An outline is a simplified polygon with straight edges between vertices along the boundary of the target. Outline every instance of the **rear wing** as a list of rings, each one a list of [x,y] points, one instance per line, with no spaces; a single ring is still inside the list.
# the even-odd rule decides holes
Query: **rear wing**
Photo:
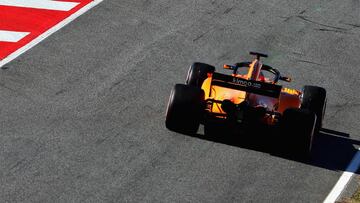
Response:
[[[235,77],[228,75],[218,73],[214,72],[212,76],[212,80],[211,85],[213,85],[227,88],[234,89],[247,92],[266,96],[275,98],[279,98],[282,87],[282,86],[278,85],[261,82],[260,81],[248,80],[241,78]]]

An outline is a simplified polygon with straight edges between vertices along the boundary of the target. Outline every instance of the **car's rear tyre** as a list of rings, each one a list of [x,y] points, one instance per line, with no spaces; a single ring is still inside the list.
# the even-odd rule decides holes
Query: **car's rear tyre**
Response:
[[[284,111],[283,116],[281,122],[281,127],[282,125],[284,139],[288,140],[287,145],[288,149],[296,155],[302,157],[308,157],[311,152],[314,132],[316,121],[316,114],[306,109],[289,108]]]
[[[189,69],[188,72],[185,84],[202,88],[201,87],[204,81],[207,77],[208,72],[209,73],[213,73],[215,71],[215,67],[204,63],[196,62],[192,64]]]
[[[228,130],[225,126],[224,124],[214,123],[205,123],[204,126],[204,134],[208,137],[215,137],[220,135],[224,136],[223,135],[228,133],[227,130]]]
[[[326,107],[326,91],[324,88],[315,86],[304,86],[303,91],[303,97],[301,107],[303,109],[307,109],[315,113],[317,117],[317,120],[315,128],[315,133],[318,133],[322,125],[325,113]]]
[[[199,127],[200,122],[202,118],[204,109],[204,92],[201,88],[180,84],[176,84],[171,92],[167,108],[166,115],[166,127],[170,130],[181,133],[188,134],[192,134],[196,133]]]

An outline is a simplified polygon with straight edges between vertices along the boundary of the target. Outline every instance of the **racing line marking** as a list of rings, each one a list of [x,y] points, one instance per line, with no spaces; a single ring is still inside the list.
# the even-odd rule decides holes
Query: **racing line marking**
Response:
[[[346,170],[342,175],[333,188],[326,198],[323,203],[334,203],[340,195],[345,188],[348,183],[351,179],[355,172],[359,169],[360,165],[360,147],[357,152],[354,156],[352,160],[348,166]]]
[[[44,0],[0,0],[0,5],[5,6],[24,7],[29,8],[46,9],[51,10],[68,11],[70,10],[79,4],[80,3],[74,2],[64,2],[60,1]]]
[[[6,54],[4,58],[1,58],[1,49],[0,52],[0,68],[6,64],[13,60],[45,39],[68,24],[72,21],[103,1],[104,0],[92,0],[84,6],[67,17],[60,21],[55,25],[38,35],[33,39],[10,53]],[[76,9],[80,4],[76,2],[54,1],[50,0],[0,0],[0,8],[17,8],[21,9],[23,7],[27,9],[37,9],[45,11],[64,12],[67,10],[71,11],[72,8]],[[32,32],[29,33],[30,30],[15,30],[20,32],[16,32],[15,31],[8,32],[8,29],[0,30],[0,43],[9,43],[22,42],[26,38],[32,34]],[[2,18],[1,15],[9,15],[5,13],[0,13],[0,18]],[[4,22],[0,20],[0,25]],[[90,1],[88,0],[82,0],[85,1]]]
[[[12,31],[0,30],[0,41],[7,42],[17,42],[29,34],[31,32],[18,32]]]

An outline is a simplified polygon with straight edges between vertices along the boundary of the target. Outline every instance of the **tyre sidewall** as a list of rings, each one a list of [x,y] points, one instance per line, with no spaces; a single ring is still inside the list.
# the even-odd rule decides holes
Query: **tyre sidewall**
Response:
[[[166,113],[166,127],[171,130],[187,134],[192,134],[197,132],[199,125],[203,115],[204,97],[204,91],[199,88],[181,84],[177,84],[173,89],[170,96]]]

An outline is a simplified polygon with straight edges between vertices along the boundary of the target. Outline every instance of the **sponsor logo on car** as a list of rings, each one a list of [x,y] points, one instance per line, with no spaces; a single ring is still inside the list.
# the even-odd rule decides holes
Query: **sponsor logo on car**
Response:
[[[241,86],[246,87],[250,87],[257,88],[257,89],[261,88],[261,84],[255,82],[244,80],[239,78],[235,78],[235,76],[232,81],[234,83]]]

